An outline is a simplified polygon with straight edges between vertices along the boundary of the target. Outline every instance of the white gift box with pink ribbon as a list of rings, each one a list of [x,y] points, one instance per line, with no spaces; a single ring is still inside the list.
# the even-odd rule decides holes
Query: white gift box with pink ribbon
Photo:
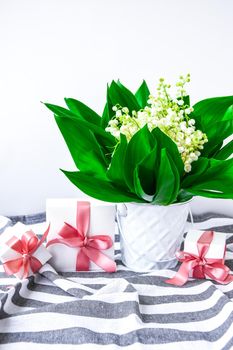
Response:
[[[53,257],[50,262],[57,271],[64,272],[98,270],[104,270],[108,272],[113,272],[116,268],[114,260],[115,217],[116,212],[116,208],[114,204],[102,202],[96,200],[84,201],[74,198],[70,199],[47,199],[46,206],[46,219],[50,226],[50,231],[47,238],[48,244],[48,248]],[[85,223],[82,222],[85,215]]]
[[[0,239],[0,259],[7,274],[15,276],[20,279],[28,277],[32,275],[40,269],[46,262],[50,260],[51,255],[47,248],[42,244],[40,244],[40,241],[34,232],[30,228],[21,223],[18,223],[13,226],[6,228],[6,230],[1,234]],[[47,236],[48,228],[44,235]]]
[[[203,279],[205,278],[214,280],[219,283],[226,284],[233,281],[233,275],[230,274],[230,269],[225,264],[226,242],[226,234],[212,231],[190,230],[187,234],[184,243],[184,251],[178,251],[176,255],[178,260],[181,262],[179,269],[171,279],[166,280],[167,283],[180,286],[184,285],[188,280],[189,277]]]
[[[207,253],[205,255],[205,259],[222,259],[224,263],[226,244],[226,235],[223,233],[213,231],[213,238],[210,245],[209,245]],[[194,230],[189,230],[186,236],[184,243],[184,251],[198,256],[199,254],[198,249],[198,245],[197,243],[203,233],[204,232],[200,230],[196,230],[192,229]],[[189,274],[189,277],[193,277],[193,270],[191,270]],[[205,276],[206,279],[212,279],[208,276]]]
[[[216,259],[224,259],[226,243],[226,235],[223,233],[213,231],[213,238],[206,254],[205,257],[211,259],[211,258]],[[184,251],[189,253],[192,254],[198,255],[199,254],[198,250],[198,246],[197,243],[203,233],[204,232],[200,230],[196,230],[192,229],[193,230],[189,230],[184,241]]]

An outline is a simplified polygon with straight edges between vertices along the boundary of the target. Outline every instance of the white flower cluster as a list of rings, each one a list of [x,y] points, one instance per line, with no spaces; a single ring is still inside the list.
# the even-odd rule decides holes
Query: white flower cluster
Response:
[[[181,76],[177,84],[176,83],[177,89],[175,98],[170,96],[170,90],[171,86],[165,83],[163,78],[161,78],[157,89],[157,97],[150,95],[149,97],[148,104],[145,108],[138,111],[132,111],[132,115],[129,114],[129,109],[126,107],[122,107],[118,104],[112,108],[116,115],[110,120],[106,130],[112,134],[115,138],[120,139],[120,134],[124,134],[129,141],[136,132],[147,124],[149,130],[151,131],[157,127],[173,140],[176,144],[184,164],[184,168],[185,172],[191,172],[191,163],[196,160],[197,160],[201,153],[200,152],[203,148],[204,143],[208,142],[207,136],[201,131],[195,129],[195,120],[190,118],[190,115],[193,111],[193,109],[186,100],[186,92],[184,88],[185,84],[190,81],[190,76],[189,74],[185,77]]]

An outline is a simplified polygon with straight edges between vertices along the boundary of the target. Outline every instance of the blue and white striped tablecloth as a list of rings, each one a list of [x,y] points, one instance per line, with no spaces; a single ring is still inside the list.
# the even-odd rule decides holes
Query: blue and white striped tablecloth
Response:
[[[38,274],[17,284],[14,277],[7,277],[0,265],[0,290],[1,294],[0,323],[0,349],[13,350],[21,349],[26,350],[69,350],[73,349],[94,350],[102,349],[157,350],[177,350],[188,349],[192,350],[233,349],[233,283],[226,285],[220,285],[209,280],[191,280],[183,287],[177,287],[166,284],[164,280],[175,273],[171,270],[164,270],[147,273],[138,273],[127,270],[120,261],[119,237],[116,235],[116,258],[118,265],[118,270],[114,275],[100,272],[74,273],[68,273],[58,274],[48,265]],[[214,214],[206,214],[195,218],[194,226],[201,229],[214,228],[219,231],[227,233],[228,250],[227,255],[227,265],[233,268],[233,254],[229,250],[233,244],[233,219]],[[38,223],[31,226],[37,232],[42,232],[45,227],[45,223]],[[0,220],[0,231],[12,222],[5,220]],[[30,219],[24,218],[29,224]],[[35,216],[32,220],[38,220]]]

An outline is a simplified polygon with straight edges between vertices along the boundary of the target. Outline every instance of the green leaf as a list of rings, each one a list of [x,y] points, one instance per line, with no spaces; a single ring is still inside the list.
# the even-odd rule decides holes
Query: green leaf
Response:
[[[76,114],[81,118],[91,123],[93,123],[99,126],[101,122],[101,119],[99,115],[94,111],[83,103],[75,99],[71,98],[65,98],[65,101],[70,111],[71,111]]]
[[[231,121],[227,121],[214,123],[211,128],[207,131],[206,132],[208,138],[208,142],[205,144],[204,149],[202,152],[202,155],[205,156],[207,155],[210,159],[218,150],[222,149],[221,148],[224,140],[228,137],[232,135],[233,131],[233,120]],[[215,145],[219,145],[218,147]]]
[[[201,131],[205,132],[208,138],[208,143],[206,143],[203,152],[202,150],[202,155],[210,157],[213,153],[214,148],[216,152],[216,145],[220,144],[229,136],[233,133],[233,96],[222,97],[210,98],[203,100],[194,105],[194,111],[191,116],[197,121],[197,126]]]
[[[179,203],[182,202],[186,202],[193,198],[193,194],[191,194],[187,192],[186,191],[181,189],[178,194],[177,198],[177,202]]]
[[[151,151],[136,167],[134,173],[134,183],[135,191],[139,197],[143,194],[142,198],[149,200],[152,199],[155,194],[156,190],[156,172],[159,166],[160,156],[160,149],[159,152],[159,156],[158,153],[157,145],[156,143],[154,147]]]
[[[193,162],[192,164],[192,168],[191,172],[186,174],[182,182],[181,181],[181,186],[182,188],[186,188],[190,186],[200,179],[201,179],[203,173],[207,170],[210,165],[210,161],[208,158],[200,157],[198,160]]]
[[[71,111],[59,106],[53,104],[45,103],[43,104],[56,115],[58,115],[62,117],[78,119],[82,119],[83,118],[79,115],[78,115]]]
[[[220,198],[229,198],[233,199],[233,159],[226,160],[222,160],[210,159],[209,167],[207,169],[198,180],[190,186],[184,187],[186,191],[196,195],[202,195],[207,197]]]
[[[197,118],[201,121],[201,123],[206,130],[210,127],[210,123],[214,123],[228,120],[232,120],[233,114],[232,106],[233,104],[233,96],[227,96],[225,97],[218,97],[205,99],[201,101],[200,101],[193,106],[196,117]]]
[[[184,104],[190,106],[190,96],[188,95],[184,96],[183,97]]]
[[[217,152],[216,151],[215,155],[212,157],[219,160],[224,160],[231,156],[233,153],[233,140],[232,140],[229,142],[224,146]]]
[[[171,157],[177,168],[180,175],[180,178],[184,173],[184,165],[177,147],[177,145],[172,141],[173,140],[164,133],[157,127],[158,128],[156,128],[152,130],[152,134],[155,138],[157,142],[160,149],[165,148]]]
[[[167,154],[170,161],[170,164],[173,172],[174,180],[173,190],[172,195],[170,199],[170,203],[176,202],[177,201],[177,197],[180,190],[180,175],[178,170],[174,161],[170,155],[169,153]]]
[[[221,141],[221,142],[217,144],[213,147],[211,151],[209,151],[207,156],[209,157],[207,158],[215,158],[214,155],[221,149],[223,145],[223,141]],[[204,154],[206,153],[204,149],[203,155],[206,155]]]
[[[233,193],[231,192],[225,192],[225,193],[220,191],[206,190],[191,189],[190,191],[192,196],[200,196],[209,198],[228,199],[233,199]]]
[[[125,135],[121,134],[120,141],[115,150],[112,156],[111,163],[109,168],[107,172],[107,177],[114,183],[119,184],[122,188],[126,188],[128,191],[128,188],[124,178],[124,165],[123,167],[127,146],[127,141]]]
[[[118,83],[118,84],[114,81],[113,80],[109,88],[108,95],[108,102],[112,104],[113,105],[119,104],[123,107],[128,107],[130,114],[133,110],[137,110],[136,111],[140,109],[140,106],[137,101],[136,98],[132,92],[126,88],[119,82]]]
[[[63,170],[62,171],[73,184],[77,187],[83,192],[90,196],[99,200],[116,203],[119,202],[143,202],[134,195],[130,193],[123,191],[115,186],[112,182],[101,179],[102,178],[93,177],[93,175],[85,172],[70,172]]]
[[[153,204],[163,205],[167,205],[173,202],[175,199],[178,193],[179,187],[179,175],[177,170],[174,166],[174,162],[172,165],[172,160],[169,156],[167,151],[164,147],[161,151],[161,157],[160,164],[158,172],[157,185],[157,191],[153,201]]]
[[[107,84],[107,93],[106,98],[107,96],[107,101],[105,105],[101,120],[101,126],[105,129],[107,126],[109,122],[113,117],[115,113],[112,109],[113,107],[114,106],[110,97],[109,87]]]
[[[110,121],[109,112],[108,103],[106,103],[102,114],[101,123],[102,128],[104,128],[105,129],[108,125],[109,119]]]
[[[70,151],[72,157],[78,169],[83,171],[87,171],[94,174],[101,174],[104,178],[107,170],[107,162],[101,149],[93,133],[89,129],[84,126],[79,124],[75,119],[59,117],[60,116],[55,116],[56,122],[59,128]]]
[[[140,105],[137,100],[136,96],[126,87],[121,83],[119,79],[117,81],[117,85],[121,88],[122,92],[126,97],[127,95],[127,100],[130,100],[130,102],[132,105],[133,106],[134,104],[134,109],[135,107],[137,111],[138,110],[140,106]]]
[[[151,202],[152,201],[154,196],[152,195],[148,195],[144,190],[142,186],[141,181],[139,175],[139,170],[137,166],[134,171],[134,182],[135,192],[139,198],[141,198],[146,201],[149,202]]]
[[[127,150],[126,151],[124,164],[122,165],[124,168],[125,180],[130,190],[134,193],[134,171],[136,167],[151,151],[155,144],[155,140],[149,131],[147,125],[146,125],[136,133],[132,137],[128,144]]]
[[[135,94],[137,101],[141,108],[143,108],[147,105],[147,101],[148,101],[150,93],[149,89],[145,80],[143,80],[143,81],[139,88]]]
[[[48,108],[57,116],[64,118],[73,119],[71,120],[76,121],[77,125],[78,126],[82,127],[83,126],[89,129],[92,131],[96,138],[105,155],[109,158],[108,156],[109,154],[110,156],[114,149],[116,143],[116,139],[109,133],[104,130],[100,127],[83,119],[78,117],[78,115],[62,107],[45,103],[46,107]]]

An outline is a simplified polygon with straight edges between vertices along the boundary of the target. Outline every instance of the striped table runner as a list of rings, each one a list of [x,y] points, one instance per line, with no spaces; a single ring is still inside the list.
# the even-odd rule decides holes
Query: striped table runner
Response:
[[[219,285],[209,280],[193,280],[189,282],[182,288],[165,284],[164,280],[175,273],[171,270],[164,270],[147,273],[138,273],[127,270],[120,261],[119,235],[116,235],[116,258],[118,265],[118,271],[113,274],[97,272],[57,274],[48,264],[42,268],[41,273],[17,284],[14,277],[7,277],[0,265],[0,290],[1,294],[0,317],[0,349],[49,350],[54,350],[82,349],[86,350],[111,349],[123,349],[135,350],[139,349],[168,350],[196,349],[200,350],[211,349],[233,349],[233,283],[226,285]],[[218,231],[227,233],[228,250],[227,255],[227,265],[233,269],[233,254],[230,250],[233,245],[233,219],[214,214],[206,214],[195,218],[194,227],[202,229],[214,228]],[[46,223],[38,223],[31,226],[36,232],[43,232]],[[0,232],[12,222],[5,220],[0,220]]]

